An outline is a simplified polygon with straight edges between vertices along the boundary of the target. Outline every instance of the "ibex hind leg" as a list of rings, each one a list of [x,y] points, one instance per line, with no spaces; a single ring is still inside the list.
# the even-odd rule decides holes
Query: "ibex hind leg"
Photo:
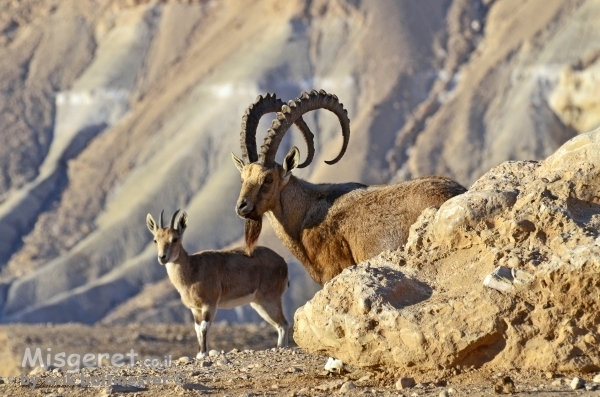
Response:
[[[281,301],[277,302],[265,303],[252,302],[250,304],[264,320],[276,328],[278,335],[278,340],[277,347],[279,348],[288,346],[288,331],[289,325],[285,317],[281,303]]]
[[[212,309],[200,310],[192,309],[192,313],[194,318],[195,325],[195,329],[197,336],[199,348],[196,357],[200,358],[204,357],[208,355],[208,345],[207,338],[209,329],[215,314],[216,314],[216,308],[211,310]]]

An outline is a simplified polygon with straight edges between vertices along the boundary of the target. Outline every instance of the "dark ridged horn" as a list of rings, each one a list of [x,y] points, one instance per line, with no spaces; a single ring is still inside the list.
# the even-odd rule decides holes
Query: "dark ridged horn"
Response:
[[[256,133],[260,119],[264,114],[275,112],[280,112],[285,104],[282,100],[278,99],[275,94],[267,93],[265,96],[259,95],[254,103],[247,108],[242,119],[240,138],[240,142],[242,153],[242,158],[249,163],[258,161],[258,155],[256,143]],[[301,132],[308,147],[307,156],[304,162],[297,167],[303,168],[312,162],[314,155],[314,135],[301,117],[294,121]]]
[[[163,215],[164,209],[162,209],[159,218],[159,227],[161,228],[165,227],[163,225]]]
[[[289,102],[287,106],[282,107],[282,111],[277,113],[277,117],[273,122],[261,147],[261,152],[259,156],[259,162],[271,166],[274,162],[278,147],[285,134],[294,122],[307,112],[319,109],[326,109],[336,114],[341,124],[343,137],[343,144],[340,152],[334,160],[326,161],[327,164],[334,164],[342,158],[346,150],[349,141],[350,129],[349,125],[350,121],[344,108],[335,95],[329,94],[322,90],[318,91],[314,90],[309,94],[304,91],[299,98]]]
[[[175,212],[172,216],[170,222],[170,229],[174,229],[175,221],[178,214],[180,210],[181,209],[179,209],[175,211]]]

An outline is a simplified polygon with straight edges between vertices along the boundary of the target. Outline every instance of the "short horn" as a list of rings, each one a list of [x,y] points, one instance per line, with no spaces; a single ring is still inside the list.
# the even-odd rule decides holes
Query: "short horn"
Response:
[[[177,216],[180,211],[180,209],[179,209],[175,211],[175,212],[172,216],[170,222],[170,229],[174,229],[175,221]]]
[[[309,94],[305,92],[297,99],[288,103],[288,105],[282,107],[282,111],[277,113],[277,117],[273,122],[261,147],[261,151],[258,161],[266,165],[271,165],[274,163],[276,154],[279,146],[285,134],[290,127],[294,123],[307,112],[319,109],[326,109],[331,111],[337,116],[342,128],[343,140],[343,144],[341,150],[335,159],[325,162],[328,164],[334,164],[342,158],[347,148],[350,134],[350,122],[346,110],[335,95],[329,94],[322,90],[318,91],[314,90]],[[314,154],[314,145],[308,145],[311,146]]]
[[[258,154],[256,142],[256,134],[259,122],[262,116],[269,113],[282,111],[283,107],[287,105],[274,94],[267,93],[265,96],[259,95],[254,103],[249,106],[245,111],[242,120],[240,136],[240,142],[242,154],[242,158],[249,163],[258,161]],[[306,167],[312,160],[314,156],[314,135],[301,117],[295,119],[295,123],[301,132],[308,147],[307,157],[303,163],[298,166],[300,168]]]
[[[159,226],[160,228],[164,228],[163,223],[163,215],[164,209],[162,209],[160,214],[159,221]]]

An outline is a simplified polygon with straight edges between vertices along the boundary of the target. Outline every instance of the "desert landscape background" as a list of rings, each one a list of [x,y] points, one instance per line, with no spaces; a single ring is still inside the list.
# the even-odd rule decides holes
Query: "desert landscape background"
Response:
[[[189,252],[241,245],[244,222],[235,215],[234,206],[239,190],[239,175],[229,156],[232,151],[239,155],[239,134],[242,112],[259,94],[273,92],[286,101],[306,90],[321,88],[337,95],[348,110],[352,128],[348,152],[336,166],[323,164],[338,152],[342,141],[337,119],[323,110],[304,117],[315,133],[317,150],[313,164],[295,174],[314,182],[354,181],[370,184],[387,183],[430,174],[446,175],[467,186],[493,167],[507,160],[545,159],[570,138],[600,125],[600,32],[597,19],[600,1],[520,0],[429,0],[368,2],[356,0],[272,1],[17,0],[0,2],[0,322],[49,323],[77,322],[108,325],[192,322],[160,264],[144,221],[146,214],[183,208],[190,216],[184,244]],[[275,249],[290,262],[291,286],[285,300],[288,318],[319,289],[289,252],[283,247],[266,224],[259,243]],[[234,322],[256,321],[259,317],[250,309],[220,312],[219,318]],[[280,159],[293,144],[306,154],[301,137],[293,130],[280,146]],[[263,135],[272,118],[264,117],[259,129]]]

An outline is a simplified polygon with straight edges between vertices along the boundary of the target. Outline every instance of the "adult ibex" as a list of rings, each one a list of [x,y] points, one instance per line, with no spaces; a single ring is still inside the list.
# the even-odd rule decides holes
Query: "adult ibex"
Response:
[[[391,185],[367,186],[356,183],[330,184],[313,184],[295,177],[292,173],[294,168],[307,166],[311,162],[314,151],[313,135],[302,119],[302,115],[310,111],[323,108],[336,114],[341,124],[343,136],[343,146],[337,157],[325,163],[333,164],[341,159],[347,148],[350,132],[348,114],[335,95],[313,90],[310,94],[305,92],[298,98],[285,104],[273,95],[259,96],[256,102],[247,109],[242,121],[241,144],[243,160],[232,154],[235,164],[241,173],[242,187],[236,207],[237,214],[246,219],[245,227],[246,249],[251,252],[262,228],[262,217],[265,213],[277,235],[283,243],[301,262],[314,280],[322,285],[348,267],[370,258],[385,250],[395,249],[406,242],[410,228],[424,208],[440,205],[450,198],[466,191],[464,187],[446,177],[430,176]],[[307,160],[299,166],[299,151],[295,146],[290,150],[281,165],[274,161],[279,144],[286,132],[294,122],[300,128],[308,147]],[[256,131],[260,117],[269,112],[277,112],[258,155],[256,143]]]
[[[243,249],[237,249],[217,251],[203,251],[189,256],[182,244],[182,237],[187,225],[187,214],[183,213],[175,226],[178,209],[172,216],[169,227],[163,227],[162,210],[158,225],[149,213],[146,219],[147,226],[153,235],[157,250],[159,263],[166,266],[169,279],[178,291],[185,306],[191,309],[194,318],[199,347],[198,357],[204,357],[208,353],[207,334],[218,308],[228,309],[250,303],[260,316],[276,328],[279,334],[277,347],[286,347],[288,340],[288,323],[284,315],[282,305],[282,296],[288,285],[288,268],[283,258],[273,251],[264,247],[257,247],[252,257],[247,256]]]

